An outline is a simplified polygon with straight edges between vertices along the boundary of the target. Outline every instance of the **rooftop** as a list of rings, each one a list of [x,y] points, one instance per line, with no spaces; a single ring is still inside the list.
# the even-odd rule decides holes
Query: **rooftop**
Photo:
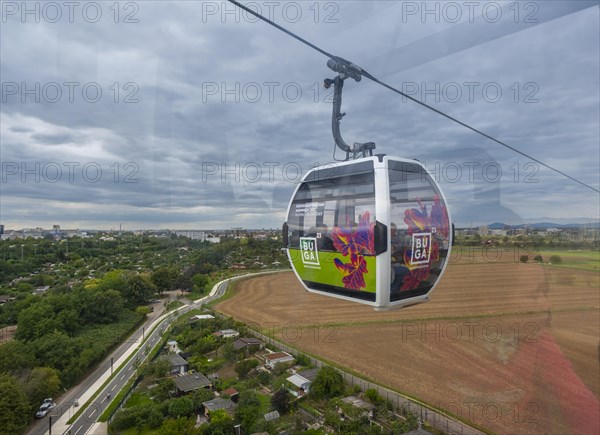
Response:
[[[207,377],[200,373],[193,373],[180,376],[173,378],[173,380],[180,391],[184,392],[188,392],[192,391],[212,385],[210,381]]]
[[[265,356],[265,358],[271,361],[272,361],[285,358],[293,358],[292,355],[291,355],[286,352],[275,352]]]
[[[230,410],[235,408],[235,403],[229,399],[224,399],[219,397],[202,403],[203,406],[210,412],[217,410]]]
[[[319,369],[320,368],[311,368],[313,369],[308,369],[297,373],[299,374],[299,375],[306,379],[310,381],[314,381],[316,379]]]
[[[166,354],[168,355],[163,355],[159,358],[168,360],[171,364],[172,367],[186,365],[188,365],[188,362],[178,354]]]

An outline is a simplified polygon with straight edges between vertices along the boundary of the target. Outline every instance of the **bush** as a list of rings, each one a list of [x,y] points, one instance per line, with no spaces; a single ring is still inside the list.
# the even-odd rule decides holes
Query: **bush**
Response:
[[[263,385],[268,387],[271,382],[272,378],[271,374],[265,371],[258,371],[256,375],[256,379]]]
[[[314,382],[311,386],[310,395],[316,398],[331,398],[336,397],[342,394],[344,390],[344,381],[342,375],[332,367],[328,366],[324,366],[319,371]]]
[[[550,255],[550,262],[553,264],[558,264],[562,263],[562,258],[560,256],[556,255],[552,255],[551,257]]]
[[[175,418],[182,417],[188,417],[193,414],[195,409],[194,404],[192,400],[186,397],[169,400],[168,413],[170,416]]]
[[[538,262],[539,263],[543,263],[543,257],[541,255],[537,255],[534,257],[534,261]]]
[[[151,428],[158,428],[162,424],[163,416],[156,406],[152,404],[147,405],[142,405],[123,409],[116,414],[111,425],[112,428],[119,430],[135,427],[146,424]]]
[[[235,370],[239,377],[243,379],[247,377],[251,370],[257,367],[259,363],[258,362],[257,360],[253,359],[246,359],[248,360],[243,360],[236,364],[235,366]]]
[[[520,262],[525,263],[527,263],[529,260],[529,256],[527,255],[521,255],[520,258]]]
[[[381,400],[382,399],[375,388],[370,388],[365,391],[365,396],[370,402],[374,404],[378,404]]]
[[[285,388],[281,388],[275,392],[271,398],[271,406],[276,410],[282,415],[287,414],[290,410],[292,397],[290,392]]]
[[[296,363],[302,366],[308,367],[312,366],[310,357],[304,354],[298,354],[298,356],[296,358]]]

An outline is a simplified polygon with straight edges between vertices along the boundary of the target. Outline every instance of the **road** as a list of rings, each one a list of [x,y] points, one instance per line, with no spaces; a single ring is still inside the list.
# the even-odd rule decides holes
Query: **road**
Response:
[[[187,306],[181,310],[176,314],[174,312],[162,321],[147,338],[143,345],[138,349],[120,371],[96,397],[93,401],[73,424],[69,428],[65,433],[70,430],[70,435],[85,434],[97,420],[104,411],[110,402],[109,395],[114,398],[128,381],[135,375],[137,365],[146,359],[147,355],[150,351],[161,339],[162,335],[169,325],[182,314],[190,310],[192,306]]]
[[[144,324],[125,341],[88,376],[78,385],[65,393],[57,402],[57,406],[45,417],[33,425],[27,433],[31,435],[37,435],[57,433],[76,435],[81,435],[88,432],[109,404],[108,394],[114,398],[135,373],[135,365],[142,362],[146,357],[148,352],[158,343],[170,324],[183,314],[222,296],[226,290],[230,281],[240,277],[236,277],[219,283],[215,285],[209,295],[184,306],[172,312],[158,324],[148,336],[149,327],[161,316],[164,310],[162,302],[153,304],[154,310]],[[115,377],[107,384],[79,417],[70,425],[66,425],[66,421],[80,409],[74,405],[75,400],[79,399],[79,406],[83,406],[85,401],[82,397],[92,395],[94,386],[102,378],[118,368],[116,362],[121,357],[128,351],[138,347],[143,341],[144,345],[135,350],[133,355]],[[111,361],[113,366],[111,370]]]
[[[57,416],[67,413],[74,414],[78,408],[72,406],[77,398],[82,397],[105,372],[110,371],[111,365],[111,360],[116,361],[133,345],[138,345],[148,327],[163,313],[164,309],[162,303],[152,304],[154,310],[142,326],[122,343],[107,358],[98,365],[96,369],[79,384],[69,390],[57,400],[57,407],[45,417],[30,427],[27,433],[31,435],[39,435],[49,432],[49,427],[50,417],[52,416],[53,423],[57,421]]]

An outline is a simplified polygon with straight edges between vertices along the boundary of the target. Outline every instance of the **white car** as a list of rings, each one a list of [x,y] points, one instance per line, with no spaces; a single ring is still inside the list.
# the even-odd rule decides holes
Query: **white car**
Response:
[[[56,406],[56,404],[51,400],[53,399],[45,399],[35,416],[37,417],[35,418],[42,418],[46,416],[48,412]]]

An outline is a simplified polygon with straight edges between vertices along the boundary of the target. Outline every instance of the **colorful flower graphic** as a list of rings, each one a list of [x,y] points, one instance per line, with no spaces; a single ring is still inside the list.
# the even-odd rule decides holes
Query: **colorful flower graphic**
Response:
[[[364,278],[364,274],[368,273],[367,264],[363,255],[372,255],[375,253],[374,244],[374,222],[370,223],[370,214],[367,210],[363,215],[358,225],[352,224],[348,221],[345,227],[334,227],[331,234],[334,246],[338,252],[345,257],[349,256],[350,262],[346,263],[335,257],[334,262],[337,269],[345,275],[342,279],[345,288],[357,290],[361,290],[367,286]]]
[[[429,233],[432,235],[429,256],[429,261],[425,264],[412,265],[412,260],[413,254],[411,246],[404,251],[404,263],[410,272],[404,278],[399,290],[409,290],[417,288],[421,283],[430,277],[431,264],[439,260],[440,256],[440,240],[448,240],[449,232],[449,219],[447,211],[445,207],[441,202],[439,196],[435,195],[430,213],[428,213],[427,206],[418,198],[419,207],[405,210],[404,222],[408,225],[407,235],[411,236],[418,233]]]

